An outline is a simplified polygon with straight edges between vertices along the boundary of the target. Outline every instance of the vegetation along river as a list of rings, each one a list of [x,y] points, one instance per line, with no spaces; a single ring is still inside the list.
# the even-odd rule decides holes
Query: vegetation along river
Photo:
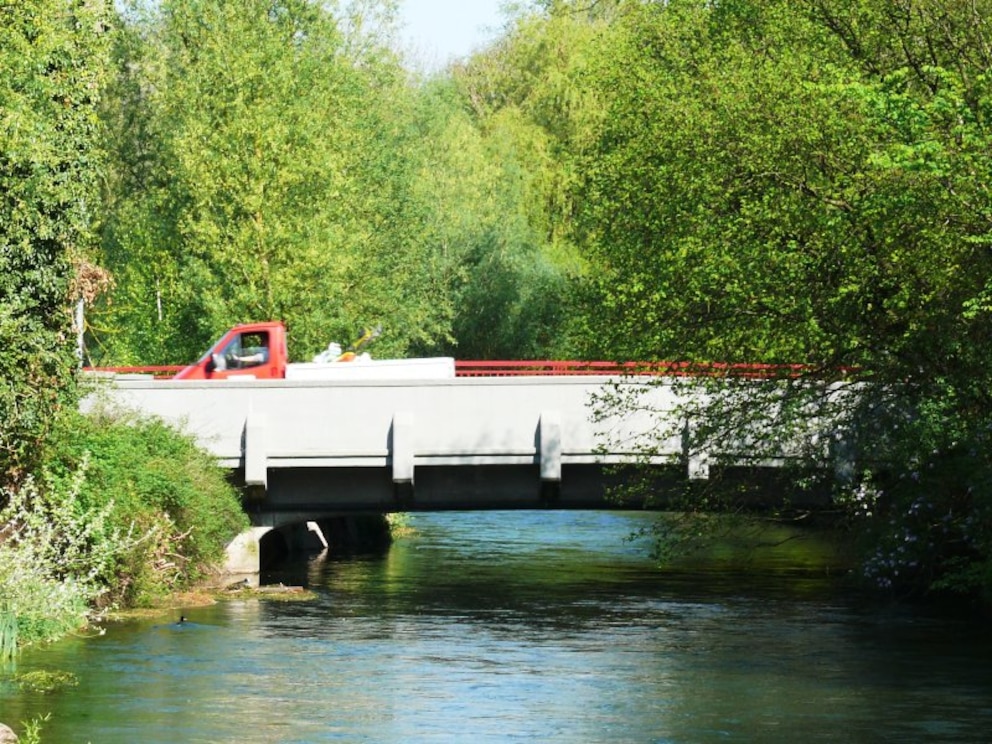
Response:
[[[38,669],[70,671],[80,682],[47,695],[23,692],[9,681],[0,686],[0,719],[12,725],[50,712],[42,732],[43,742],[110,744],[197,742],[471,742],[985,741],[992,728],[992,644],[986,624],[933,608],[867,603],[830,575],[804,576],[772,565],[748,575],[726,570],[658,571],[641,542],[623,539],[650,516],[639,513],[537,512],[409,515],[410,532],[383,554],[319,559],[284,566],[268,580],[307,584],[317,596],[307,603],[240,600],[184,610],[190,622],[179,626],[170,617],[113,624],[103,636],[70,639],[47,648],[26,650],[17,661],[18,674]]]

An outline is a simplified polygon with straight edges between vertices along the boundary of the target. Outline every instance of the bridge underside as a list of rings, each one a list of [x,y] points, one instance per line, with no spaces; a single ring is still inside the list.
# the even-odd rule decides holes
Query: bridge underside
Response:
[[[706,481],[687,480],[685,466],[655,466],[650,468],[622,469],[595,464],[564,465],[560,481],[541,480],[539,465],[418,466],[415,482],[393,482],[388,469],[360,467],[270,469],[266,491],[245,489],[245,507],[255,525],[272,527],[347,514],[468,510],[555,509],[638,509],[667,510],[683,508],[687,495],[713,493],[729,496],[733,505],[758,511],[789,506],[796,508],[821,508],[829,502],[826,494],[796,490],[780,468],[735,468],[714,469]],[[235,482],[243,485],[243,472],[234,472]],[[634,481],[643,482],[644,488],[631,488]]]

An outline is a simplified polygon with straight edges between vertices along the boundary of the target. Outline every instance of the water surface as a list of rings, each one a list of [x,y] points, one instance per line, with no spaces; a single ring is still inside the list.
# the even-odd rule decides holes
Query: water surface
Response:
[[[20,730],[19,722],[50,712],[43,741],[111,744],[141,742],[524,742],[986,741],[992,726],[992,642],[985,626],[953,615],[902,606],[867,605],[830,576],[774,571],[748,576],[725,570],[661,572],[650,562],[645,544],[623,540],[647,515],[597,512],[488,513],[411,515],[412,533],[383,554],[296,563],[270,579],[306,584],[318,594],[312,602],[232,601],[184,611],[191,622],[136,621],[110,626],[102,637],[76,638],[21,655],[17,670],[58,669],[76,673],[80,685],[45,696],[24,693],[0,682],[0,719]]]

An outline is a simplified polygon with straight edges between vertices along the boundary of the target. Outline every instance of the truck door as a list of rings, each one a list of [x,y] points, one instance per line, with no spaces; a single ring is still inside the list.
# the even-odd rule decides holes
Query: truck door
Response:
[[[262,329],[238,333],[232,338],[218,351],[214,352],[207,366],[208,376],[212,379],[226,379],[238,377],[270,378],[274,376],[271,349],[271,333]]]

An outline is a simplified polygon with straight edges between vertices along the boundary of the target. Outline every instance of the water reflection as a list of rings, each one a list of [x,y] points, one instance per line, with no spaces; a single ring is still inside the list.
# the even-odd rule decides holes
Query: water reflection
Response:
[[[104,638],[74,639],[22,657],[20,668],[71,669],[81,684],[43,699],[0,687],[0,719],[11,724],[51,710],[47,742],[202,742],[679,741],[901,741],[926,738],[947,741],[983,741],[992,719],[992,644],[980,626],[921,614],[918,610],[865,608],[829,577],[795,577],[776,573],[761,581],[731,573],[660,572],[646,559],[644,546],[622,540],[644,515],[538,512],[412,516],[415,533],[383,554],[297,564],[270,578],[311,586],[319,598],[307,603],[235,601],[184,611],[192,623],[134,622],[111,628]]]

